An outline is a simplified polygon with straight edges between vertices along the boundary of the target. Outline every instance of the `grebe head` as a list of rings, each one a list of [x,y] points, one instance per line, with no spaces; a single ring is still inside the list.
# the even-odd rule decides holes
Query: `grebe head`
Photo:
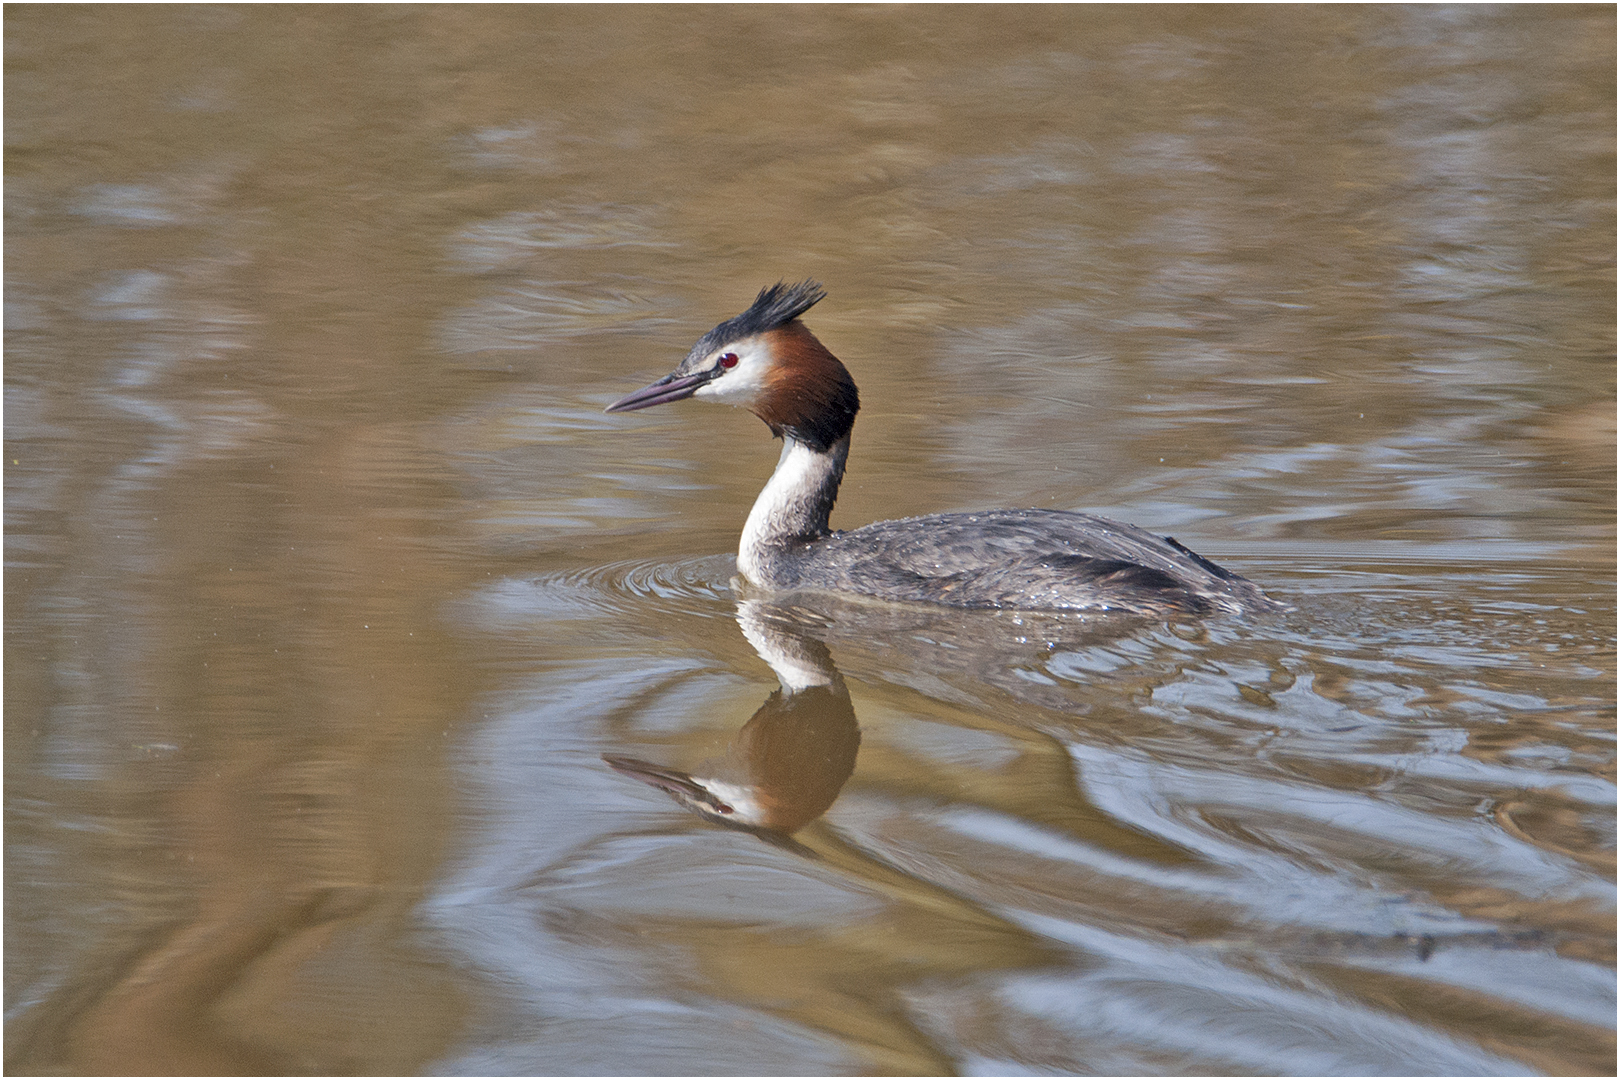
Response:
[[[823,453],[849,433],[859,406],[857,389],[848,372],[798,318],[826,295],[817,282],[807,280],[793,285],[780,283],[762,290],[749,309],[706,332],[673,373],[607,406],[606,412],[634,411],[692,396],[746,408],[762,419],[777,437],[786,436]]]

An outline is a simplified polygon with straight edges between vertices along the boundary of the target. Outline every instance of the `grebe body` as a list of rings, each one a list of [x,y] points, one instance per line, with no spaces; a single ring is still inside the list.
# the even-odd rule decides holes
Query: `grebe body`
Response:
[[[831,531],[828,522],[846,466],[859,397],[848,370],[798,318],[826,295],[817,283],[808,281],[763,289],[748,310],[705,333],[673,373],[607,407],[608,412],[632,411],[693,396],[746,408],[761,418],[784,443],[779,463],[748,516],[738,548],[738,571],[753,585],[769,592],[823,591],[887,601],[981,608],[1115,612],[1155,615],[1240,611],[1278,607],[1257,586],[1168,538],[1093,515],[1038,509],[939,514],[877,523],[848,531]]]

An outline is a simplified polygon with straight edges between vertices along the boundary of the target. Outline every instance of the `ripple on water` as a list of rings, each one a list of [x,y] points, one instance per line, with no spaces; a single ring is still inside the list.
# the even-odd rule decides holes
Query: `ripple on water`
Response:
[[[656,616],[685,615],[732,617],[734,612],[730,581],[735,571],[734,559],[727,554],[675,561],[623,560],[597,566],[530,577],[508,577],[474,595],[472,620],[491,630],[515,629],[541,623],[570,620],[633,619],[643,623]]]

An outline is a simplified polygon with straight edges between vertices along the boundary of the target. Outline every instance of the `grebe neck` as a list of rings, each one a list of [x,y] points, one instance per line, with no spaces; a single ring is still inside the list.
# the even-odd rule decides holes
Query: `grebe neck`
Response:
[[[784,446],[776,469],[755,502],[743,530],[738,555],[738,571],[757,584],[766,584],[770,575],[765,569],[771,555],[795,542],[818,539],[829,534],[828,522],[845,469],[850,443],[848,433],[833,442],[823,451],[784,433]]]

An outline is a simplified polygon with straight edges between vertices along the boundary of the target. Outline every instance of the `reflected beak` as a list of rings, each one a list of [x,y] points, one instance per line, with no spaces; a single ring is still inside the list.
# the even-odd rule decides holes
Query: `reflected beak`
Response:
[[[604,762],[617,771],[665,791],[684,804],[698,804],[717,814],[730,815],[735,813],[734,808],[719,798],[685,772],[638,759],[615,755],[602,755]]]
[[[609,413],[638,410],[690,397],[703,385],[714,378],[719,372],[719,368],[685,375],[673,373],[612,403],[604,411]]]
[[[603,755],[603,760],[616,771],[673,794],[694,798],[709,798],[707,791],[684,772],[638,759],[615,755]]]

